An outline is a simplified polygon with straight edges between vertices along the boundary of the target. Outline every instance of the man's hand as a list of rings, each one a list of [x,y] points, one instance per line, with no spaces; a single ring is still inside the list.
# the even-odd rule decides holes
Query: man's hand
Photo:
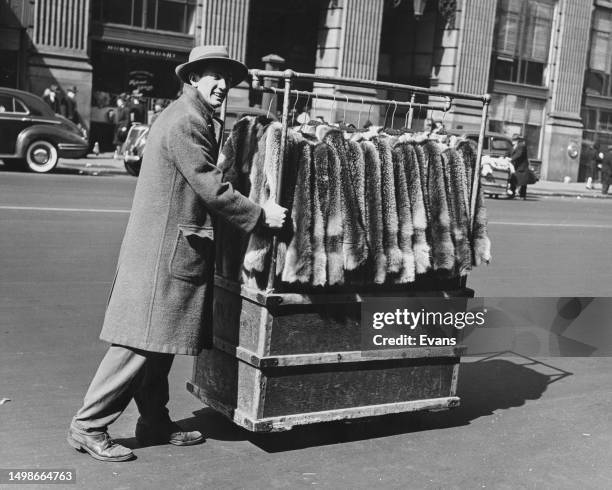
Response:
[[[285,208],[277,204],[272,200],[270,200],[263,205],[264,217],[264,223],[266,227],[273,229],[280,229],[284,224],[288,210]]]

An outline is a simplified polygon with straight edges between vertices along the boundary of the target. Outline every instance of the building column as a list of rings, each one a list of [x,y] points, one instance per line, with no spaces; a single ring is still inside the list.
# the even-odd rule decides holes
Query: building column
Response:
[[[561,180],[568,175],[573,181],[577,181],[580,156],[571,159],[568,153],[568,145],[573,143],[580,149],[583,127],[580,116],[584,77],[590,38],[592,6],[592,2],[577,2],[573,0],[560,0],[558,8],[557,23],[558,29],[556,42],[553,43],[551,59],[552,74],[549,106],[543,132],[541,178],[548,180]]]
[[[441,66],[438,84],[441,88],[476,94],[483,94],[489,91],[489,78],[497,1],[487,0],[462,0],[456,16],[456,29],[446,31],[443,38],[445,49],[456,43],[457,48],[454,61],[454,71],[451,60]],[[463,129],[475,129],[479,127],[480,123],[482,104],[478,102],[457,100],[454,111],[449,115],[449,126],[456,126],[460,122]]]
[[[375,80],[377,76],[384,0],[331,0],[324,12],[320,27],[315,70],[316,74]],[[370,97],[377,95],[375,90],[316,84],[314,90],[319,93],[336,94],[337,102],[315,99],[313,116],[322,115],[328,120],[334,121],[343,117],[346,111],[346,121],[357,121],[359,111],[368,111],[367,105],[364,109],[358,104],[348,104],[343,101],[343,95]],[[372,110],[370,118],[374,119],[379,111]],[[361,122],[365,122],[367,115],[362,113]]]
[[[42,97],[43,91],[55,82],[65,94],[68,87],[77,86],[76,100],[79,113],[89,126],[91,103],[92,81],[92,69],[88,55],[89,20],[90,0],[36,0],[34,6],[32,39],[33,49],[30,53],[27,68],[28,90]]]
[[[228,47],[230,56],[244,63],[246,59],[246,49],[249,15],[251,4],[251,0],[204,0],[202,8],[202,28],[200,36],[196,40],[196,44],[224,45]],[[231,91],[229,100],[231,104],[248,106],[248,84],[244,82]]]

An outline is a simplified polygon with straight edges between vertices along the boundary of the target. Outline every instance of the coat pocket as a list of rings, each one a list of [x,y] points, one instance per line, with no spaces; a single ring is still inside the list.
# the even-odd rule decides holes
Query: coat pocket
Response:
[[[186,225],[178,224],[177,236],[170,261],[170,272],[173,277],[193,282],[203,282],[207,276],[206,272],[211,265],[213,249],[214,232],[212,227],[200,227],[193,225]]]

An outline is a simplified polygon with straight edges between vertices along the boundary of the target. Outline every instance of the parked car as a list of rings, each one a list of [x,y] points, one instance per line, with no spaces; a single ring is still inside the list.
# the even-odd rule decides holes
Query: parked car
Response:
[[[149,126],[144,124],[136,124],[131,126],[122,148],[122,153],[125,167],[127,172],[131,175],[138,176],[140,171],[145,146],[149,130]],[[237,120],[246,115],[265,116],[267,112],[263,109],[245,106],[227,106],[223,139],[225,142]]]
[[[7,166],[24,168],[39,173],[46,173],[52,171],[57,165],[60,158],[79,158],[86,155],[88,150],[88,140],[86,131],[62,116],[55,113],[40,97],[24,91],[0,87],[0,158]]]

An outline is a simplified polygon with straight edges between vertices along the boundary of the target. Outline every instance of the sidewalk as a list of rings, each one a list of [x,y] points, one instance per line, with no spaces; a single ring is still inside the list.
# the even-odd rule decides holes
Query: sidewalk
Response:
[[[593,183],[593,189],[587,189],[584,182],[580,183],[577,182],[567,183],[551,181],[540,181],[535,184],[528,186],[527,191],[528,195],[549,196],[553,196],[579,198],[593,198],[608,199],[612,198],[612,192],[605,195],[601,195],[601,183]]]
[[[124,164],[122,159],[114,159],[112,151],[108,153],[102,153],[98,155],[90,154],[83,158],[77,159],[68,159],[64,158],[59,161],[58,168],[77,170],[79,174],[92,175],[128,175],[125,169]]]

